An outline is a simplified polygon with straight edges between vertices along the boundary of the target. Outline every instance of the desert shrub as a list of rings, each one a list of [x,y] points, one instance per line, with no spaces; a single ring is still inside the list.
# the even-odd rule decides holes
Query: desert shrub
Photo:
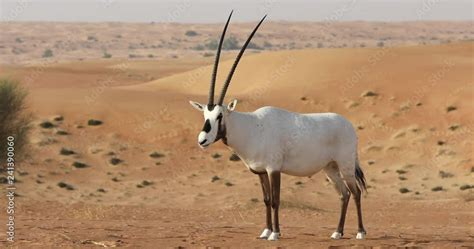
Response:
[[[384,42],[383,41],[379,41],[377,44],[378,47],[384,47]]]
[[[262,50],[263,48],[257,44],[252,42],[249,43],[247,48],[251,49]]]
[[[61,148],[60,153],[60,155],[64,155],[66,156],[76,154],[73,150],[65,148]]]
[[[93,119],[89,119],[88,121],[88,125],[91,126],[98,126],[103,124],[104,123],[100,120]]]
[[[187,36],[194,37],[192,36],[196,36],[199,34],[197,32],[192,30],[189,30],[185,32],[185,35]]]
[[[236,50],[240,49],[237,39],[234,37],[230,37],[226,39],[225,39],[222,45],[222,49],[225,50]],[[218,46],[218,40],[214,39],[212,40],[211,40],[204,45],[205,48],[209,50],[216,50]]]
[[[112,56],[112,54],[111,54],[106,51],[104,51],[103,56],[103,58],[111,58]]]
[[[272,48],[273,46],[270,42],[266,41],[263,43],[264,48]]]
[[[87,38],[87,40],[92,41],[98,41],[98,40],[95,36],[89,35]]]
[[[317,47],[318,48],[323,48],[324,46],[325,45],[321,42],[318,42]]]
[[[109,163],[113,165],[117,165],[123,162],[123,160],[119,158],[114,157],[110,159],[109,162]]]
[[[150,58],[154,58],[154,55],[152,54],[148,54],[147,57]]]
[[[206,49],[207,48],[203,45],[199,44],[194,47],[193,48],[194,50],[201,51]]]
[[[44,58],[53,57],[53,51],[50,49],[46,49],[43,53],[42,57]]]
[[[164,154],[156,151],[155,151],[150,154],[149,155],[150,157],[155,158],[160,158],[165,156]]]
[[[227,39],[225,39],[222,45],[223,49],[226,50],[236,50],[240,49],[237,39],[234,37],[230,37]]]
[[[23,41],[22,39],[18,37],[18,38],[15,39],[15,42],[20,43],[24,42]]]
[[[72,163],[72,167],[73,166],[76,168],[87,168],[88,166],[87,164],[82,162],[76,161]]]
[[[212,40],[211,40],[204,45],[205,48],[209,50],[216,50],[218,46],[218,41],[214,39]]]
[[[400,188],[399,191],[399,192],[403,194],[408,193],[411,191],[407,188],[403,187],[404,188]]]
[[[26,101],[27,91],[20,86],[18,82],[7,79],[0,79],[0,154],[0,162],[6,162],[7,137],[14,136],[15,147],[14,145],[16,159],[20,158],[21,153],[20,153],[27,143],[28,139],[28,132],[30,128],[31,114],[25,110],[26,108]]]
[[[209,57],[214,56],[214,53],[210,52],[205,52],[203,55],[203,57]]]

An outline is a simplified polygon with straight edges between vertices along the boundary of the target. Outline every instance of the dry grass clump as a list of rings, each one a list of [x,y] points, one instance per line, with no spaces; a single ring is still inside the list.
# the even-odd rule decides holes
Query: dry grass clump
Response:
[[[28,92],[16,81],[5,79],[0,79],[0,153],[0,161],[4,162],[6,160],[7,140],[8,136],[14,136],[14,142],[15,156],[17,159],[23,154],[21,153],[28,141],[28,132],[30,129],[31,117],[31,113],[27,112],[26,107],[26,99]]]

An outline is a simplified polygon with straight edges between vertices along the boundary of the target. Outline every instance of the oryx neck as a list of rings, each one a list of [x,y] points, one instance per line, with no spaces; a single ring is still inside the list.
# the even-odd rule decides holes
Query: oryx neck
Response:
[[[243,112],[231,111],[225,118],[224,122],[226,129],[227,145],[238,153],[244,152],[246,146],[251,140],[252,129],[254,128],[255,124],[254,116],[252,114]]]

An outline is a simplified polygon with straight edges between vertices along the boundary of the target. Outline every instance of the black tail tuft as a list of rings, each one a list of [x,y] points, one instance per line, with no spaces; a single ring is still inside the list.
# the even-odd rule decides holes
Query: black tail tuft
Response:
[[[358,183],[359,188],[361,191],[361,192],[365,191],[367,192],[366,180],[363,172],[361,168],[360,167],[358,160],[356,163],[355,172],[355,176]]]

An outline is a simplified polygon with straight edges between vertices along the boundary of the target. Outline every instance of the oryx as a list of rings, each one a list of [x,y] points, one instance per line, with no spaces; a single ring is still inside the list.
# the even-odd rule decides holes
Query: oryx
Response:
[[[205,148],[216,141],[221,140],[241,158],[250,171],[259,176],[263,192],[264,202],[266,206],[266,227],[260,235],[261,239],[275,240],[279,239],[280,233],[278,213],[280,198],[280,183],[281,173],[297,176],[310,176],[322,170],[334,184],[337,191],[341,197],[341,211],[339,223],[336,231],[332,234],[331,239],[340,239],[343,235],[344,221],[349,200],[352,193],[356,204],[358,217],[358,228],[357,239],[364,239],[366,232],[363,225],[361,207],[361,192],[367,188],[363,172],[359,165],[357,154],[357,138],[355,130],[349,121],[340,115],[333,113],[319,113],[301,114],[273,107],[263,107],[251,113],[235,112],[237,101],[233,100],[227,106],[223,105],[225,95],[236,68],[247,46],[266,16],[261,20],[252,32],[240,51],[223,86],[218,102],[214,104],[214,91],[219,59],[224,38],[232,13],[231,12],[226,23],[220,39],[217,51],[211,80],[208,105],[190,101],[191,105],[204,113],[204,125],[198,137],[198,143],[200,147]],[[272,207],[274,212],[272,221]]]

